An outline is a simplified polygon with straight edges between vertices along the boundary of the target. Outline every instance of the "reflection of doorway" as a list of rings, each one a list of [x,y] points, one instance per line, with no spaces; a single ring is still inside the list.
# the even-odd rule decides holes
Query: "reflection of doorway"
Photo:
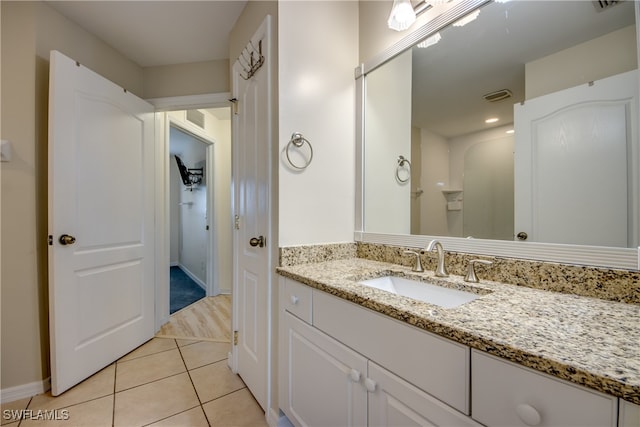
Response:
[[[170,156],[169,162],[170,174],[169,204],[170,236],[170,315],[175,312],[199,300],[207,295],[209,271],[212,267],[210,260],[208,238],[209,184],[211,180],[206,179],[211,167],[207,161],[207,150],[211,142],[195,136],[172,124],[170,128],[169,148]]]

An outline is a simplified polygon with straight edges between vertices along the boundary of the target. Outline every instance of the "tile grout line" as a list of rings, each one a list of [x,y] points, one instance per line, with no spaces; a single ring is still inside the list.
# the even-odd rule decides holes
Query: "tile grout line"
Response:
[[[204,410],[202,401],[198,393],[195,385],[192,378],[189,368],[188,368],[180,347],[181,346],[178,346],[178,350],[181,358],[185,367],[187,373],[192,386],[198,400],[200,408],[206,420],[208,425],[211,426],[211,423],[208,418],[205,410]],[[176,341],[176,345],[178,345],[177,340]]]
[[[116,401],[116,384],[117,378],[118,362],[117,360],[114,364],[114,368],[113,387],[113,392],[112,397],[113,395],[112,412],[112,424],[111,422],[112,427],[115,427],[115,423]]]

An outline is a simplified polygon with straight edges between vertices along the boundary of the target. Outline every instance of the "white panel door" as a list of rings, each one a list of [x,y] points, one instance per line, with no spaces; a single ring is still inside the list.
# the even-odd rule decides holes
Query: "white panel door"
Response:
[[[242,63],[236,61],[233,68],[233,94],[236,101],[233,118],[234,128],[234,200],[236,220],[236,230],[234,237],[234,322],[238,336],[235,351],[236,369],[259,404],[266,410],[267,402],[268,336],[268,316],[270,280],[270,184],[270,137],[271,133],[269,59],[269,22],[268,17],[252,39],[253,47],[261,46],[266,61],[251,78],[245,80],[246,72]]]
[[[369,390],[368,403],[368,426],[374,427],[415,426],[468,426],[481,427],[475,421],[414,386],[374,363],[369,360],[368,365],[367,385]]]
[[[285,388],[283,401],[279,404],[291,422],[298,427],[307,426],[342,427],[367,425],[367,393],[363,384],[367,367],[367,359],[288,313],[282,317],[285,324],[283,330],[285,343],[284,347],[286,354],[281,355],[286,360],[282,365],[286,370],[281,377],[284,383],[279,385]]]
[[[51,53],[50,72],[49,137],[49,281],[52,394],[58,395],[151,338],[154,333],[154,128],[152,106],[55,50]]]
[[[638,246],[638,153],[637,114],[638,72],[631,71],[619,75],[596,81],[593,85],[583,85],[540,97],[515,106],[515,234],[526,232],[530,241],[602,246],[629,247]]]

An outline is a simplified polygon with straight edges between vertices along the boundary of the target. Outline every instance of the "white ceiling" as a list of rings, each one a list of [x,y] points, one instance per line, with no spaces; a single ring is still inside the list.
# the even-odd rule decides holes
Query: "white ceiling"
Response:
[[[66,17],[105,42],[141,67],[148,67],[223,59],[228,59],[229,33],[246,4],[246,0],[203,0],[199,1],[46,1],[49,5]]]

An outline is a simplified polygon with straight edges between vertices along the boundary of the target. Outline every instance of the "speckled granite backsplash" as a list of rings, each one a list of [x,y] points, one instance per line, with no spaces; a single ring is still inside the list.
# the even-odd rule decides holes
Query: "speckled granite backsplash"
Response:
[[[483,259],[493,261],[492,266],[478,266],[476,272],[481,279],[545,290],[635,304],[640,304],[640,272],[590,267],[567,265],[536,261],[446,252],[446,264],[450,274],[465,276],[469,259]],[[348,243],[288,247],[280,249],[280,266],[287,266],[343,259],[358,258],[409,266],[414,262],[414,258],[403,254],[407,248],[357,242],[359,243]],[[424,269],[435,270],[436,253],[422,254]]]

